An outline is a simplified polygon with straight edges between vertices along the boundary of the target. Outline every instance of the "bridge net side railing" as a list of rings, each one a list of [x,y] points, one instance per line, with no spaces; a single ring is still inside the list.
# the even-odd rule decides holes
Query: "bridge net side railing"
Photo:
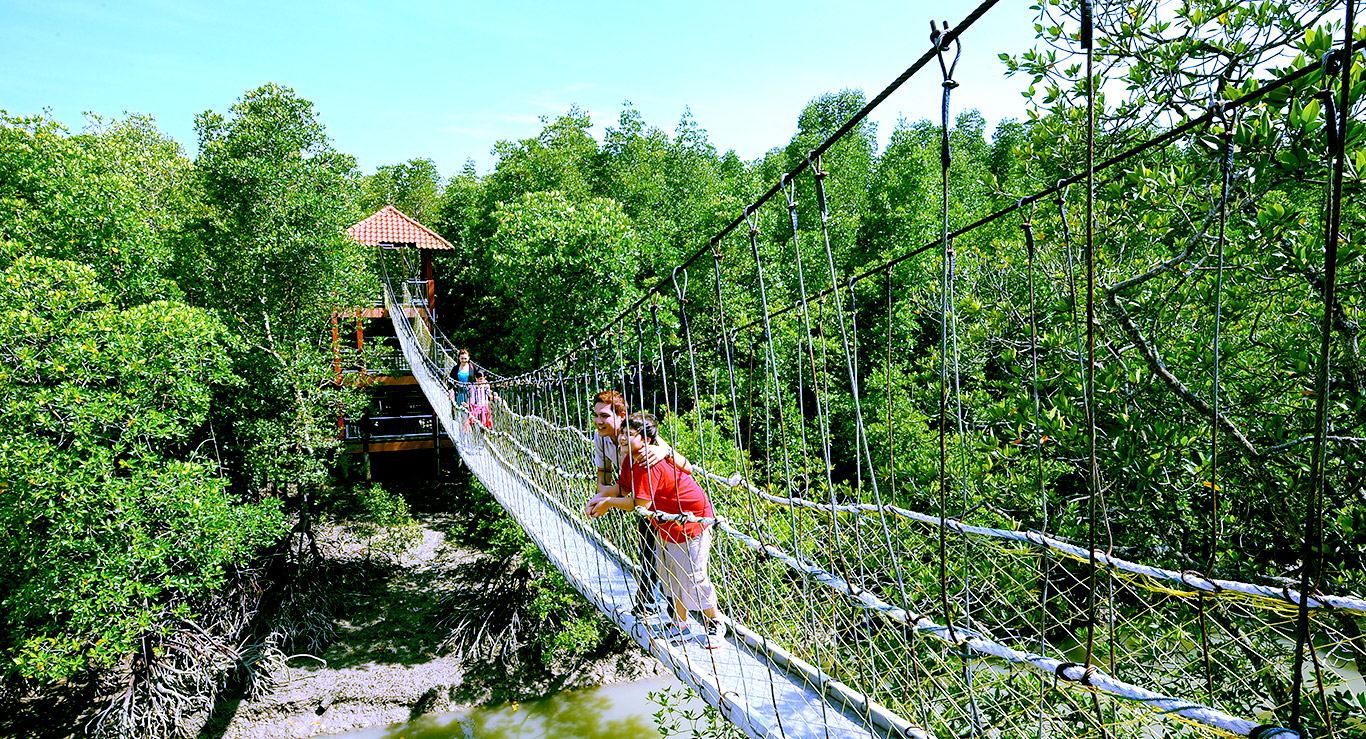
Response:
[[[927,738],[929,734],[834,678],[738,621],[732,621],[731,645],[743,645],[748,656],[740,659],[727,652],[710,653],[693,640],[691,649],[672,646],[659,630],[665,622],[628,615],[645,565],[640,561],[638,533],[633,519],[612,516],[590,521],[582,512],[594,479],[588,438],[582,430],[558,426],[541,417],[516,410],[500,395],[495,395],[487,426],[457,399],[455,383],[449,380],[450,359],[440,341],[427,341],[430,326],[399,280],[386,279],[386,305],[420,386],[472,471],[580,592],[699,693],[748,737],[823,737],[830,739],[885,737]]]

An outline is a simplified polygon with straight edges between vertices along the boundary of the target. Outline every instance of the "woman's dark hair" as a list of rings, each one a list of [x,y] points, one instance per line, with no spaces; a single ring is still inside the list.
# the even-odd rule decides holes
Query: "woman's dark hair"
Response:
[[[625,428],[638,433],[649,443],[655,443],[657,439],[657,422],[653,415],[647,412],[636,412],[627,417],[622,423]]]

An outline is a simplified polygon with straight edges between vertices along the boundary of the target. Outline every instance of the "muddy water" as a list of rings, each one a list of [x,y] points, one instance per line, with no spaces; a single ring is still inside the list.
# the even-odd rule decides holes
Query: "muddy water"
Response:
[[[568,691],[540,700],[422,717],[410,722],[334,735],[338,739],[660,739],[652,715],[661,708],[647,694],[667,689],[680,692],[684,686],[676,678],[671,677]],[[1366,681],[1341,654],[1320,652],[1321,659],[1331,681],[1354,693],[1366,693]],[[704,706],[695,698],[683,708],[696,711]],[[1084,655],[1084,645],[1075,646]]]
[[[679,690],[684,686],[672,677],[580,690],[571,690],[541,700],[421,717],[413,721],[381,728],[363,729],[333,736],[349,739],[659,739],[652,714],[661,707],[647,698],[649,692],[667,688]]]

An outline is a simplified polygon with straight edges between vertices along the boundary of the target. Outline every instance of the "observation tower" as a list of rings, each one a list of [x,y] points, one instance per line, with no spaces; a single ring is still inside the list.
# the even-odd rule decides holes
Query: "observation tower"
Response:
[[[432,449],[433,464],[439,464],[439,449],[452,443],[441,432],[434,413],[418,386],[395,335],[394,325],[381,299],[372,304],[336,312],[332,317],[335,381],[339,384],[357,385],[367,388],[371,399],[365,413],[358,418],[338,418],[346,454],[360,455],[364,476],[371,477],[371,454],[401,452],[406,458]],[[403,308],[428,329],[428,336],[435,335],[436,293],[431,253],[436,250],[454,250],[453,244],[392,205],[388,205],[347,229],[345,233],[361,243],[382,250],[392,250],[418,262],[403,287],[412,299]]]

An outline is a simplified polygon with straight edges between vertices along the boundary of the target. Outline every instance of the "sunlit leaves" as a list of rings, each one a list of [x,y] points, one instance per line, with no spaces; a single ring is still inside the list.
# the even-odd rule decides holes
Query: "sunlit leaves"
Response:
[[[223,585],[227,569],[279,534],[283,524],[276,505],[242,506],[232,501],[217,465],[193,446],[201,442],[215,390],[233,382],[228,353],[231,338],[222,323],[208,312],[164,300],[121,309],[100,285],[94,269],[71,262],[25,255],[0,274],[0,408],[0,422],[7,431],[0,444],[0,577],[0,651],[20,674],[44,680],[62,679],[87,666],[110,666],[120,661],[164,610],[191,617],[200,599]]]
[[[249,486],[318,485],[326,476],[325,460],[336,449],[335,417],[358,402],[359,395],[328,383],[330,364],[329,319],[333,310],[373,304],[379,291],[369,252],[342,232],[359,217],[352,204],[357,184],[354,161],[332,148],[310,102],[275,84],[248,92],[225,116],[207,111],[199,117],[200,154],[196,164],[207,214],[189,227],[183,237],[180,268],[191,302],[217,311],[240,340],[234,364],[245,382],[231,397],[235,451],[248,463],[240,471]]]
[[[494,239],[498,246],[492,257],[492,269],[488,277],[491,288],[515,299],[516,320],[510,337],[520,359],[532,365],[568,348],[588,329],[611,317],[636,296],[630,281],[642,249],[619,205],[603,198],[574,203],[559,191],[531,192],[501,207],[495,215],[498,226]]]

